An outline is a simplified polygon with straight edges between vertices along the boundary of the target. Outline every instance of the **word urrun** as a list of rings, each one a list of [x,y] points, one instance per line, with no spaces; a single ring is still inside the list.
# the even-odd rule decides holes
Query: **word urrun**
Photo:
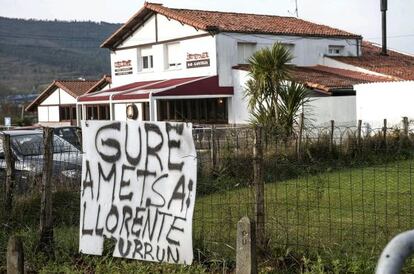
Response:
[[[195,199],[196,179],[196,154],[192,136],[192,125],[181,123],[162,123],[103,121],[88,121],[82,123],[84,153],[83,157],[80,226],[80,252],[88,254],[102,255],[104,237],[114,240],[116,244],[112,255],[119,257],[152,261],[190,264],[193,258],[192,243],[192,219]]]

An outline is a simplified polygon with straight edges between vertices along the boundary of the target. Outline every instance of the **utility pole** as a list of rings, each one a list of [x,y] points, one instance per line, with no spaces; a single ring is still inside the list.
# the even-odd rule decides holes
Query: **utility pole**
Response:
[[[386,20],[387,4],[387,0],[380,0],[381,2],[380,9],[381,7],[382,19],[382,48],[381,55],[387,56],[387,35]]]

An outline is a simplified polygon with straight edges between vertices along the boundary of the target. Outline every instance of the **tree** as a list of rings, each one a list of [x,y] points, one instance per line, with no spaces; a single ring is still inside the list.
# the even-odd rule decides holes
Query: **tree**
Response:
[[[310,102],[310,98],[308,95],[308,90],[301,84],[292,81],[286,85],[284,85],[279,95],[280,99],[278,103],[278,114],[279,116],[278,120],[281,128],[286,137],[290,136],[293,134],[295,126],[299,126],[300,120],[300,115],[303,110],[301,109]]]
[[[262,126],[265,130],[290,135],[293,131],[294,126],[297,121],[299,109],[304,103],[308,102],[306,89],[301,85],[291,81],[291,67],[290,63],[293,57],[288,48],[278,42],[269,48],[264,48],[254,53],[249,60],[251,79],[248,80],[245,91],[245,95],[248,99],[248,105],[252,118],[253,124]]]
[[[290,79],[290,69],[289,64],[293,57],[288,49],[280,43],[276,43],[270,48],[264,48],[254,53],[252,57],[249,59],[251,83],[248,83],[247,94],[249,98],[249,105],[251,110],[255,110],[259,103],[259,108],[262,112],[265,111],[267,115],[271,115],[273,119],[266,119],[268,122],[273,121],[277,123],[278,116],[277,111],[278,96],[281,90],[284,81]],[[264,113],[259,115],[263,117]]]

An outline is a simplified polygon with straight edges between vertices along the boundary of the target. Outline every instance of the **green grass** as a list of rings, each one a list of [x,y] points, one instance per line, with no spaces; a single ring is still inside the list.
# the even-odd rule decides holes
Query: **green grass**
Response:
[[[296,254],[304,254],[308,255],[325,253],[334,257],[345,254],[351,258],[354,256],[368,258],[372,261],[371,269],[383,246],[396,234],[413,228],[414,188],[412,183],[414,170],[410,161],[401,161],[390,164],[359,168],[350,168],[337,171],[327,171],[316,174],[279,182],[265,184],[266,224],[266,235],[269,240],[269,248],[283,252],[287,248]],[[195,235],[206,242],[209,250],[223,252],[234,257],[236,223],[241,217],[247,215],[253,218],[253,188],[249,187],[215,194],[198,198],[195,211]]]
[[[372,273],[380,252],[389,239],[396,234],[413,228],[414,205],[412,180],[414,172],[411,161],[399,161],[391,164],[366,167],[331,170],[283,181],[267,183],[265,187],[266,215],[266,236],[269,240],[268,248],[259,266],[262,273]],[[253,192],[251,187],[242,187],[234,186],[229,190],[197,197],[194,219],[194,236],[195,262],[193,266],[187,267],[164,264],[157,264],[113,258],[109,253],[99,256],[79,255],[78,247],[79,195],[75,193],[56,193],[54,197],[54,215],[57,226],[55,230],[55,259],[47,260],[34,251],[37,241],[37,233],[39,197],[18,199],[13,212],[14,229],[0,233],[0,255],[3,259],[8,237],[13,232],[24,239],[28,269],[43,273],[57,272],[64,273],[220,273],[235,267],[235,243],[237,220],[246,215],[253,217]],[[406,270],[407,274],[414,271],[414,262],[410,261]],[[0,273],[5,270],[5,264],[0,259]]]

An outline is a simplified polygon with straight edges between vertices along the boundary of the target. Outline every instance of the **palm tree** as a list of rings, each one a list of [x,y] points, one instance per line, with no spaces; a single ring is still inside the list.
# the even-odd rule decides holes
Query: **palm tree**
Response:
[[[252,55],[249,60],[250,70],[250,75],[254,82],[255,90],[251,90],[248,86],[249,106],[251,107],[257,104],[265,104],[269,114],[273,112],[274,122],[277,123],[278,117],[278,97],[284,82],[290,78],[290,63],[293,57],[288,48],[279,43],[275,43],[271,48],[263,48]]]
[[[292,81],[287,85],[283,86],[283,88],[279,94],[280,99],[278,102],[278,112],[279,116],[278,120],[281,128],[286,137],[288,137],[292,135],[296,126],[299,126],[300,116],[301,112],[303,112],[303,107],[307,105],[311,101],[308,95],[308,90],[301,84]]]
[[[277,130],[280,134],[280,131],[287,136],[292,135],[294,127],[298,120],[301,106],[309,102],[306,88],[299,84],[291,82],[291,67],[290,63],[293,58],[288,48],[278,42],[269,48],[264,48],[254,53],[249,60],[251,79],[246,83],[245,95],[248,99],[248,105],[252,118],[252,123],[263,127],[267,130]]]

